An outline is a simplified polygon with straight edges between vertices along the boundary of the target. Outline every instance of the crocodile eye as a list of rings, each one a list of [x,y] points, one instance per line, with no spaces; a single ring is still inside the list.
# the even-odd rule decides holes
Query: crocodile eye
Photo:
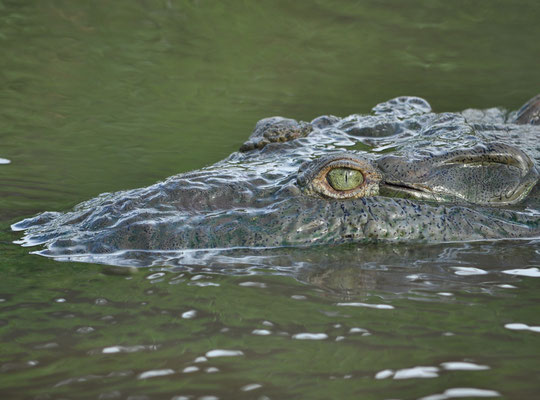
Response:
[[[330,186],[334,189],[338,191],[345,191],[354,189],[361,185],[364,181],[364,177],[362,173],[358,170],[349,168],[339,167],[331,170],[327,173],[326,178]]]
[[[319,195],[323,197],[343,200],[361,198],[369,196],[376,196],[379,192],[379,184],[382,178],[379,170],[375,167],[370,159],[351,153],[344,152],[331,154],[319,158],[305,163],[300,167],[297,182],[305,194]]]

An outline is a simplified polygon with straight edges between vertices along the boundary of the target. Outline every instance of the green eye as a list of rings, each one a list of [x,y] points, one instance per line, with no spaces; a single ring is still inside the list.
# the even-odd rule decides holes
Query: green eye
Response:
[[[356,188],[361,185],[364,181],[363,174],[359,171],[355,169],[347,168],[335,168],[328,172],[326,177],[328,182],[332,188],[336,190],[341,191],[351,190]]]

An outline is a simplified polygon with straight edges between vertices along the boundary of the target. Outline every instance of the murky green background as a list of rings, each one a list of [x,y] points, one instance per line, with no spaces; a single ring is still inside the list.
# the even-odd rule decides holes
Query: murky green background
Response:
[[[323,248],[234,255],[217,263],[203,259],[188,266],[132,270],[59,262],[28,254],[28,250],[11,244],[18,236],[9,231],[9,224],[43,210],[65,210],[100,193],[148,185],[173,174],[211,164],[239,148],[259,118],[278,114],[308,121],[318,115],[364,113],[377,103],[402,94],[426,97],[437,112],[498,106],[514,109],[540,91],[540,4],[536,1],[193,1],[154,0],[96,1],[0,1],[0,157],[11,160],[11,165],[0,165],[0,397],[8,399],[145,399],[194,398],[251,399],[314,398],[411,399],[446,393],[433,399],[452,398],[460,394],[533,400],[540,395],[540,280],[533,273],[540,265],[540,243],[534,242],[424,246]],[[215,349],[238,350],[237,356],[213,357]],[[503,273],[513,269],[528,270],[530,276]],[[524,324],[530,328],[515,330],[506,324]],[[319,334],[306,341],[304,333]],[[459,393],[456,388],[477,388]]]

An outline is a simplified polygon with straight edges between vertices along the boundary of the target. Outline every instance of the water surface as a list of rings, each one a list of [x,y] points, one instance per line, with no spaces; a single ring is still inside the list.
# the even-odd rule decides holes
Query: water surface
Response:
[[[109,2],[0,1],[0,275],[0,392],[3,398],[53,399],[80,398],[110,399],[235,398],[290,398],[437,399],[463,397],[535,398],[539,395],[540,323],[540,245],[538,240],[405,246],[349,246],[215,253],[194,252],[191,258],[136,269],[55,261],[31,254],[11,242],[20,236],[9,231],[9,224],[44,210],[64,210],[99,193],[149,185],[168,176],[214,163],[239,148],[259,118],[278,114],[308,121],[321,114],[367,113],[374,104],[402,94],[426,97],[437,112],[497,106],[514,109],[540,91],[540,53],[538,49],[540,6],[537,2],[389,1],[227,2],[145,0]]]

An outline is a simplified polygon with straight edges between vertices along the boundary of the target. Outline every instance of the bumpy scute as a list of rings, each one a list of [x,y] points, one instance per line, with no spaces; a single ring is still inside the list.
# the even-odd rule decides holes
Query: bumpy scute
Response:
[[[313,129],[311,124],[303,122],[299,122],[295,120],[281,117],[269,117],[261,120],[257,123],[253,132],[248,140],[241,146],[240,151],[245,152],[256,149],[261,149],[270,143],[285,142],[307,136]]]

